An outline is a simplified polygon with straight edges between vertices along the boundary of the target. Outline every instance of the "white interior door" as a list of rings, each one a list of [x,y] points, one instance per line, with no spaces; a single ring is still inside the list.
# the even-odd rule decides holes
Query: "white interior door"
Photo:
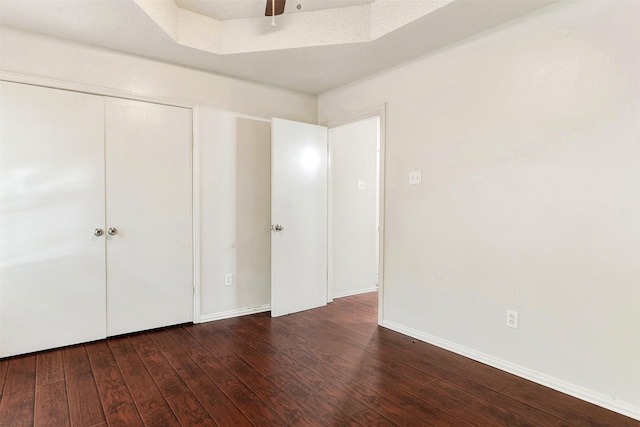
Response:
[[[94,236],[94,229],[104,229],[104,106],[103,97],[0,81],[0,357],[105,338],[105,235]]]
[[[272,224],[279,229],[272,231],[271,248],[272,259],[271,302],[271,313],[273,317],[279,316],[326,305],[327,299],[327,131],[325,127],[273,118],[272,125],[272,175],[271,216]]]
[[[107,231],[113,227],[115,234],[107,236],[107,332],[109,336],[192,321],[191,205],[191,110],[182,108],[107,97],[105,103],[107,194]]]

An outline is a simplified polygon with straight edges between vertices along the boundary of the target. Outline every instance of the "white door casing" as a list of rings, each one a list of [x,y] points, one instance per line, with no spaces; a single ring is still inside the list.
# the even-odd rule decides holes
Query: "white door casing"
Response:
[[[98,96],[0,81],[1,102],[0,111],[0,318],[0,357],[105,338],[105,235],[95,236],[94,229],[104,229],[104,99]]]
[[[279,119],[272,119],[272,148],[271,219],[272,225],[283,226],[281,231],[272,231],[271,248],[272,259],[271,276],[271,315],[275,317],[326,305],[327,299],[327,131],[325,127]]]
[[[107,236],[107,335],[109,336],[192,321],[192,311],[191,172],[192,119],[190,109],[115,98],[106,98],[105,102],[107,186],[106,228],[116,228],[116,234]]]

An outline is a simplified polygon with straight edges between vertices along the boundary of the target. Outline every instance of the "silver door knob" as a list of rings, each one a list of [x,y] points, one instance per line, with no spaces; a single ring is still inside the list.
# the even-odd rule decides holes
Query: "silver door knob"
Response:
[[[117,229],[112,227],[113,228],[109,228],[108,231],[107,231],[109,235],[113,236],[113,235],[117,234]]]
[[[278,224],[276,224],[274,228],[276,232],[278,232],[283,230],[283,226]]]
[[[93,234],[98,237],[103,235],[104,233],[104,232],[101,228],[97,228],[95,229]]]

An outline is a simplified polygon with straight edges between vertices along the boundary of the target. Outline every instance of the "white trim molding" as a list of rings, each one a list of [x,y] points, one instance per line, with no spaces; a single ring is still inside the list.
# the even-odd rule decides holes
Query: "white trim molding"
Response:
[[[50,88],[117,98],[121,98],[138,101],[192,109],[198,105],[194,102],[166,97],[157,96],[143,92],[131,91],[125,91],[108,87],[49,78],[23,74],[0,70],[0,80]]]
[[[384,320],[382,326],[405,335],[409,336],[493,367],[577,398],[613,411],[632,418],[640,420],[640,408],[628,403],[619,401],[612,397],[601,394],[516,364],[507,361],[460,345],[452,342],[388,320]]]
[[[201,304],[201,236],[200,205],[200,110],[198,104],[192,108],[192,124],[193,128],[192,133],[192,228],[192,240],[193,296],[192,302],[193,306],[192,310],[194,323],[200,318]]]
[[[207,314],[200,316],[199,320],[193,323],[202,323],[212,321],[225,319],[266,312],[271,310],[271,306],[272,305],[268,304],[258,306],[241,309],[237,309],[216,313]]]

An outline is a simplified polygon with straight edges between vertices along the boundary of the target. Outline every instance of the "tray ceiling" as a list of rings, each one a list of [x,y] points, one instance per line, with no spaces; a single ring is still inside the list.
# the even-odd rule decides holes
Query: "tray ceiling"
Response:
[[[174,0],[175,4],[182,9],[187,10],[219,20],[226,20],[263,17],[265,10],[265,0],[225,0],[221,1],[209,0]],[[376,0],[289,0],[286,4],[285,13],[300,13],[318,10],[335,9],[371,3]],[[300,3],[300,9],[295,8]]]
[[[314,94],[324,92],[424,55],[552,4],[558,0],[523,0],[515,1],[493,0],[472,1],[464,0],[380,0],[343,7],[317,10],[306,13],[290,13],[276,17],[278,26],[270,27],[271,18],[262,16],[227,19],[218,19],[181,8],[171,0],[1,0],[0,5],[0,24],[64,39],[221,74]],[[225,9],[230,10],[232,4],[242,4],[243,0],[212,0],[199,3],[225,3]],[[385,8],[390,12],[377,15],[371,10]],[[297,0],[288,0],[294,7]]]

